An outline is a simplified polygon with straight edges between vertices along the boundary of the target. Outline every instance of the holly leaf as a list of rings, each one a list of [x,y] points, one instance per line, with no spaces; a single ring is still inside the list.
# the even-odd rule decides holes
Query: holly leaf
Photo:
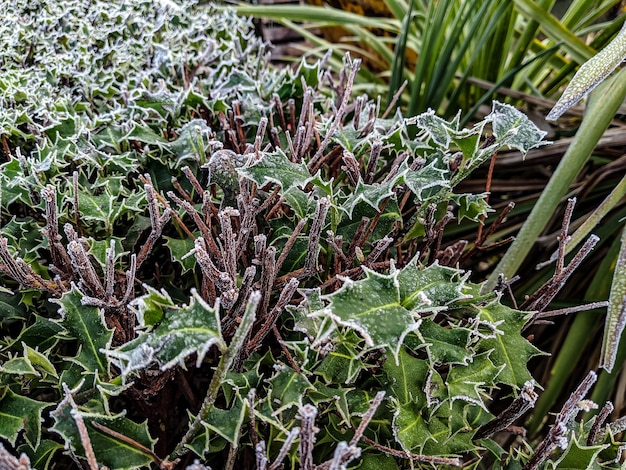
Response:
[[[306,391],[314,388],[305,376],[282,364],[278,369],[274,375],[267,381],[270,385],[271,389],[270,396],[270,401],[275,408],[274,415],[293,406],[303,406],[303,398]]]
[[[230,409],[222,409],[215,407],[212,408],[207,419],[202,422],[207,433],[220,435],[235,447],[239,446],[238,445],[241,428],[248,411],[248,399],[242,399],[237,393]]]
[[[52,404],[35,400],[16,394],[9,388],[5,386],[3,395],[0,399],[0,436],[8,440],[14,447],[20,431],[24,430],[24,437],[30,447],[35,451],[39,445],[41,436],[41,424],[43,420],[42,415],[43,410]]]
[[[609,444],[587,446],[579,443],[576,436],[572,435],[567,448],[561,457],[557,460],[554,470],[594,470],[600,467],[597,462],[598,454],[609,446]]]
[[[362,201],[370,206],[378,212],[382,201],[395,195],[394,190],[395,186],[404,179],[404,175],[409,169],[405,167],[404,171],[400,172],[394,177],[389,180],[382,183],[366,184],[359,180],[355,189],[350,194],[346,200],[341,204],[340,209],[344,211],[350,219],[356,206]]]
[[[377,273],[367,268],[363,267],[367,279],[356,281],[346,280],[340,289],[325,298],[330,302],[328,308],[309,314],[314,317],[328,317],[337,325],[351,328],[359,333],[364,339],[368,347],[375,348],[383,347],[390,351],[397,362],[400,348],[407,334],[419,328],[419,319],[408,309],[402,305],[398,280],[399,271],[395,271],[391,274],[387,275]]]
[[[417,201],[424,201],[432,197],[443,190],[450,189],[450,182],[445,176],[448,171],[438,167],[437,159],[433,159],[429,164],[416,170],[408,170],[404,175],[404,182],[414,195]]]
[[[185,274],[189,271],[194,269],[196,265],[196,256],[188,256],[190,252],[194,249],[194,240],[188,237],[181,239],[165,236],[166,244],[170,252],[172,260],[176,262],[181,266],[182,270],[181,274]]]
[[[539,129],[529,118],[514,107],[510,105],[494,101],[492,107],[492,112],[487,116],[486,120],[491,122],[493,134],[498,140],[510,147],[519,150],[523,155],[527,154],[530,149],[549,144],[541,139],[548,133]]]
[[[407,339],[407,345],[414,348],[425,347],[431,364],[467,364],[474,353],[468,348],[470,340],[470,330],[458,325],[452,325],[448,328],[442,326],[430,319],[424,319],[416,336]]]
[[[423,312],[428,310],[437,311],[455,302],[469,298],[469,294],[464,293],[469,274],[459,270],[438,265],[438,260],[428,266],[420,265],[416,256],[398,274],[399,290],[403,305],[407,308],[419,312]]]
[[[54,458],[57,452],[63,449],[63,446],[58,442],[48,439],[43,439],[37,449],[33,450],[29,445],[23,445],[18,448],[18,453],[24,453],[30,458],[31,468],[41,470],[46,470],[51,467],[54,461]]]
[[[503,365],[496,367],[489,358],[489,353],[483,353],[474,356],[469,364],[465,365],[456,365],[451,368],[446,380],[446,384],[449,398],[451,401],[460,400],[477,405],[487,410],[482,394],[488,394],[487,392],[495,387],[497,377],[505,366]]]
[[[148,449],[153,450],[155,441],[151,438],[148,430],[147,421],[142,424],[135,423],[127,418],[122,414],[114,415],[104,414],[102,409],[73,409],[67,396],[59,404],[51,414],[55,424],[49,429],[58,434],[63,438],[66,448],[71,450],[74,454],[84,458],[85,452],[74,415],[79,415],[83,421],[97,461],[100,465],[121,470],[137,469],[150,466],[153,461],[152,457],[139,448],[117,438],[114,433],[124,436],[140,444]]]
[[[473,306],[477,309],[476,322],[479,328],[486,327],[486,332],[479,332],[480,339],[476,347],[477,352],[484,352],[491,351],[489,358],[496,367],[502,367],[502,371],[498,376],[498,382],[510,385],[517,389],[523,387],[524,383],[532,378],[527,368],[527,362],[533,357],[543,353],[522,336],[521,331],[527,320],[528,313],[515,310],[503,305],[497,299],[483,306]]]
[[[72,361],[80,365],[85,371],[90,372],[98,371],[107,374],[109,370],[109,363],[107,357],[101,352],[110,346],[114,331],[106,327],[103,314],[97,307],[82,304],[83,295],[76,286],[72,284],[72,289],[64,294],[60,299],[54,299],[50,300],[60,306],[59,311],[62,320],[56,322],[63,327],[65,331],[61,335],[78,339],[80,350],[77,356],[73,357]]]
[[[273,152],[267,152],[263,153],[262,158],[251,166],[237,170],[241,175],[254,181],[261,187],[268,182],[279,184],[284,191],[297,186],[304,186],[311,179],[311,175],[305,163],[295,163],[289,160],[281,150]]]
[[[390,386],[391,394],[396,402],[401,406],[409,403],[417,404],[421,407],[426,406],[426,396],[424,389],[429,372],[429,366],[428,362],[410,355],[405,347],[402,347],[399,352],[397,361],[388,360],[384,363],[383,368],[387,378],[387,382]]]
[[[158,363],[162,371],[177,365],[185,367],[185,358],[192,354],[197,353],[196,367],[199,367],[209,349],[213,346],[217,346],[220,351],[225,351],[226,345],[222,337],[218,310],[218,306],[210,307],[194,289],[189,305],[181,307],[171,307],[166,310],[164,318],[158,326],[151,331],[142,333],[135,339],[113,350],[107,348],[103,350],[119,368],[124,378],[131,372],[143,369],[154,363]]]

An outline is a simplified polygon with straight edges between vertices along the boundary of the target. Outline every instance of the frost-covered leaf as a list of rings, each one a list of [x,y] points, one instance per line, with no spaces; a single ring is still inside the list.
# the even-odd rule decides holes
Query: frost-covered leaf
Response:
[[[178,364],[184,367],[184,360],[191,354],[197,353],[196,367],[199,367],[208,351],[213,346],[217,346],[223,352],[227,346],[221,335],[220,321],[217,306],[211,307],[201,298],[197,292],[193,291],[189,304],[181,307],[169,307],[165,312],[165,316],[159,325],[151,331],[140,333],[137,338],[113,350],[107,349],[102,349],[120,369],[124,377],[134,371],[144,369],[154,363],[158,364],[163,371]],[[148,296],[155,296],[157,291],[152,291]]]
[[[449,180],[446,176],[447,170],[439,168],[437,161],[433,159],[430,163],[416,170],[408,170],[404,175],[404,181],[415,197],[417,201],[423,201],[450,187]]]
[[[284,365],[279,367],[275,374],[267,381],[271,389],[270,398],[271,405],[277,413],[295,406],[302,406],[304,395],[306,391],[313,388],[311,384],[304,374],[299,373]]]
[[[608,447],[610,444],[597,445],[589,446],[579,443],[579,438],[572,436],[569,440],[569,445],[561,457],[557,460],[552,468],[556,470],[595,470],[601,468],[597,461],[598,454]]]
[[[407,338],[407,345],[415,348],[424,347],[427,352],[431,364],[466,364],[473,354],[473,350],[469,349],[470,335],[470,330],[456,324],[451,325],[447,328],[438,324],[431,319],[425,319],[422,323],[419,330],[414,338]]]
[[[172,259],[180,265],[182,269],[182,274],[184,274],[191,270],[193,270],[196,264],[196,258],[193,256],[187,256],[194,248],[194,240],[188,237],[181,239],[165,236],[166,244],[170,252]]]
[[[476,347],[478,352],[486,352],[491,351],[489,358],[496,367],[502,367],[502,371],[498,377],[498,381],[512,386],[516,389],[523,387],[524,383],[532,378],[527,368],[527,362],[533,357],[542,353],[522,336],[521,331],[527,320],[527,314],[502,305],[498,299],[482,306],[475,306],[477,313],[476,317],[479,330],[484,326],[486,330],[479,334],[483,335]]]
[[[462,290],[467,275],[454,269],[442,267],[436,264],[425,268],[417,264],[417,260],[414,260],[402,270],[394,270],[388,275],[382,274],[363,268],[367,278],[357,281],[347,280],[340,289],[326,297],[329,302],[328,308],[310,314],[315,317],[327,317],[338,325],[355,330],[363,337],[369,347],[385,347],[398,359],[399,350],[407,334],[418,329],[422,318],[426,313],[441,311],[453,302],[465,298]]]
[[[410,403],[418,405],[418,407],[426,407],[426,396],[424,390],[429,371],[429,366],[428,362],[413,356],[404,347],[399,350],[398,361],[388,360],[384,363],[383,368],[390,388],[391,396],[396,400],[399,405],[404,405]],[[411,409],[418,409],[414,407]]]
[[[53,464],[56,453],[62,450],[63,446],[59,443],[50,439],[43,439],[35,452],[28,444],[22,446],[21,445],[17,452],[24,453],[30,458],[31,468],[41,470],[47,470]]]
[[[358,332],[365,340],[367,346],[374,348],[379,347],[385,347],[393,353],[396,359],[405,336],[419,327],[419,319],[409,310],[403,306],[397,279],[398,271],[388,275],[379,274],[364,267],[366,279],[358,281],[347,280],[340,289],[326,297],[330,302],[328,307],[310,315],[329,318],[338,325],[351,328]]]
[[[333,384],[351,384],[367,366],[363,360],[361,347],[362,339],[356,336],[355,332],[349,331],[345,334],[340,334],[340,339],[335,346],[326,356],[315,370],[316,373],[322,376],[326,383]]]
[[[266,152],[262,154],[262,158],[249,167],[238,169],[240,174],[254,181],[260,186],[268,182],[278,183],[284,191],[297,186],[303,186],[311,179],[311,175],[305,163],[292,163],[283,152],[279,150],[274,152]]]
[[[528,117],[512,106],[510,105],[494,101],[491,114],[486,118],[491,122],[494,136],[500,141],[512,148],[519,150],[525,156],[529,150],[548,143],[541,140],[546,136],[546,132],[539,129]]]
[[[29,446],[36,450],[39,445],[41,434],[41,429],[43,420],[42,415],[43,410],[52,404],[31,399],[17,394],[7,387],[3,392],[2,398],[0,398],[0,435],[8,441],[14,446],[21,431],[24,431],[24,436]]]
[[[67,335],[78,340],[81,346],[78,355],[70,359],[78,364],[88,372],[97,371],[106,375],[109,371],[109,363],[107,357],[101,352],[109,347],[112,339],[113,332],[106,327],[103,315],[99,308],[82,304],[83,294],[73,285],[71,290],[67,292],[59,299],[51,300],[60,306],[59,313],[62,319],[56,322],[63,327]]]
[[[487,409],[483,400],[496,385],[497,378],[504,365],[497,367],[493,364],[489,358],[489,353],[483,353],[473,357],[471,362],[466,365],[456,365],[452,366],[446,380],[446,384],[450,401],[460,400],[474,404],[483,408]]]
[[[420,130],[425,131],[432,140],[440,147],[449,148],[453,133],[458,129],[454,122],[449,122],[437,116],[436,115],[434,110],[430,109],[428,111],[407,120],[407,124],[412,125],[417,125]]]
[[[140,449],[120,439],[103,429],[105,428],[133,440],[148,449],[153,450],[155,441],[150,436],[146,422],[138,424],[125,417],[124,414],[110,415],[106,414],[100,409],[79,409],[74,411],[66,396],[51,414],[55,424],[49,429],[60,435],[64,441],[66,449],[71,449],[73,453],[83,458],[85,453],[73,413],[78,413],[84,422],[97,462],[102,465],[121,470],[132,470],[151,465],[153,458]]]
[[[222,409],[213,407],[207,418],[202,423],[208,433],[217,433],[237,448],[238,445],[241,427],[248,412],[248,403],[247,399],[243,399],[237,394],[234,399],[232,406],[228,409]]]
[[[421,265],[416,257],[398,273],[399,290],[403,306],[411,310],[428,311],[430,306],[431,311],[436,311],[455,302],[468,298],[468,294],[464,293],[465,283],[470,274],[460,270],[439,265],[437,261],[429,266]]]
[[[398,183],[404,179],[404,171],[389,180],[382,183],[366,184],[361,181],[358,182],[356,187],[351,192],[347,199],[341,204],[340,208],[345,211],[349,218],[352,219],[355,207],[361,202],[364,202],[377,211],[378,211],[383,200],[394,196],[393,190]]]

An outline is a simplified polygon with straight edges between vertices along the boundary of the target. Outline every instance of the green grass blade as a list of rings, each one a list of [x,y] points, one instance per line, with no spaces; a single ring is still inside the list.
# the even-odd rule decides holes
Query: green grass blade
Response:
[[[626,307],[625,303],[626,295],[626,229],[622,231],[621,243],[621,247],[614,273],[613,281],[609,298],[609,306],[605,326],[599,366],[609,372],[613,370],[620,340],[623,331],[626,324]]]
[[[546,35],[556,42],[562,42],[564,47],[572,56],[575,61],[582,63],[589,59],[593,55],[594,51],[553,16],[540,7],[532,0],[514,0],[515,4],[519,11],[529,18],[539,23]]]
[[[389,103],[392,101],[393,97],[404,81],[404,73],[406,57],[406,48],[408,35],[411,27],[411,17],[413,10],[414,0],[410,0],[407,12],[405,14],[402,27],[394,53],[391,69],[391,77],[389,85],[388,97],[387,102]]]
[[[309,21],[318,22],[325,25],[359,25],[364,27],[377,28],[389,31],[398,31],[400,25],[398,20],[383,18],[371,18],[333,8],[299,5],[295,6],[291,5],[246,5],[242,4],[232,8],[238,15],[272,19],[276,21],[286,20],[297,21]]]

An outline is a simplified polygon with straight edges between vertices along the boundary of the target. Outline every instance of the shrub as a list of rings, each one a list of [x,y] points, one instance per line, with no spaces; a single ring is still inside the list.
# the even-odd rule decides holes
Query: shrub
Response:
[[[63,468],[86,461],[90,468],[176,467],[185,465],[251,468],[343,468],[350,463],[396,469],[405,461],[437,466],[502,462],[502,466],[535,468],[560,444],[565,450],[557,463],[614,459],[618,444],[608,440],[615,428],[581,427],[571,419],[582,406],[593,375],[574,394],[554,431],[530,460],[522,438],[504,449],[491,438],[531,407],[537,397],[526,363],[539,352],[521,333],[531,314],[502,305],[499,291],[484,294],[457,265],[465,245],[441,249],[443,227],[454,218],[478,221],[490,210],[484,194],[454,193],[455,186],[503,146],[526,151],[541,144],[542,132],[513,107],[494,102],[492,114],[470,129],[460,128],[458,116],[448,122],[429,112],[408,119],[383,114],[378,101],[351,94],[358,63],[347,58],[338,75],[319,63],[302,63],[295,71],[274,69],[248,23],[227,10],[164,2],[75,2],[19,2],[5,8],[8,15],[22,20],[1,30],[7,47],[2,58],[3,75],[1,205],[0,269],[3,273],[0,434],[13,452],[25,453],[36,468]],[[511,406],[501,407],[491,399],[503,387]],[[0,449],[1,458],[17,467],[17,462]]]

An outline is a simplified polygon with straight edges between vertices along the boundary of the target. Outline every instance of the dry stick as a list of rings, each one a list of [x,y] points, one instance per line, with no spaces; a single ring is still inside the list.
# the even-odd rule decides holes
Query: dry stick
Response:
[[[184,199],[191,204],[195,203],[194,202],[192,196],[182,187],[177,179],[178,178],[172,177],[171,181],[173,186]]]
[[[46,228],[44,232],[48,239],[50,244],[50,253],[54,267],[57,273],[64,275],[67,278],[72,278],[72,273],[70,259],[68,254],[65,248],[61,242],[61,237],[58,230],[58,211],[55,188],[51,185],[47,185],[42,191],[42,197],[45,201],[46,213]]]
[[[186,176],[192,185],[196,190],[202,199],[203,197],[204,199],[204,190],[200,184],[196,177],[188,166],[185,166],[181,168],[182,171]]]
[[[584,399],[592,385],[596,382],[597,377],[595,371],[590,371],[577,388],[570,396],[557,416],[554,424],[545,438],[537,447],[529,460],[523,468],[523,470],[536,470],[548,457],[557,447],[567,448],[567,440],[566,436],[567,430],[567,424],[577,413],[580,409],[579,403]]]
[[[495,167],[497,152],[495,152],[491,158],[486,181],[485,188],[485,192],[488,194],[485,198],[485,202],[488,203],[489,201],[489,194],[491,190],[492,179]],[[482,231],[486,217],[483,213],[480,219],[480,223],[478,227],[477,235],[477,239],[481,239]]]
[[[186,211],[188,215],[192,217],[196,225],[200,230],[210,252],[215,259],[221,259],[221,251],[214,239],[210,229],[204,222],[192,204],[178,197],[178,196],[171,191],[167,193],[169,197]],[[197,238],[193,236],[190,239],[194,240]]]
[[[315,421],[318,411],[316,407],[310,404],[307,404],[299,408],[299,413],[301,421],[300,438],[298,453],[300,460],[300,468],[303,470],[314,470],[313,457],[313,452],[315,440],[315,435],[317,432],[315,425]]]
[[[291,368],[298,374],[302,373],[301,369],[291,354],[284,341],[275,323],[272,327],[272,331],[281,348],[281,349],[287,360]]]
[[[366,436],[362,436],[361,440],[368,445],[369,445],[382,452],[392,456],[416,461],[420,462],[429,463],[433,465],[448,465],[460,467],[464,464],[460,458],[431,456],[411,453],[401,451],[384,446],[370,439]]]
[[[349,278],[351,279],[355,276],[364,272],[361,266],[349,269],[342,272],[336,275],[332,278],[324,282],[320,287],[321,291],[328,287],[340,280],[340,278]],[[375,263],[367,267],[373,270],[383,269],[387,269],[391,265],[391,261],[383,261]]]
[[[287,435],[285,441],[281,447],[278,455],[273,463],[269,466],[268,470],[277,470],[282,468],[282,463],[295,440],[300,434],[300,427],[293,427]]]
[[[253,352],[259,347],[266,336],[275,324],[279,316],[287,305],[291,300],[299,284],[298,279],[292,278],[284,287],[275,306],[265,320],[263,325],[250,341],[247,343],[247,349],[249,352]]]
[[[228,337],[235,331],[231,331],[236,327],[236,323],[247,302],[248,296],[252,289],[256,273],[256,266],[249,266],[244,272],[243,278],[240,286],[238,292],[237,300],[231,309],[229,316],[224,323],[224,336]]]
[[[72,396],[69,388],[65,382],[62,386],[66,396],[67,401],[71,408],[70,413],[76,424],[81,442],[84,450],[87,461],[91,470],[98,470],[98,466],[89,435],[84,421]]]
[[[542,312],[538,313],[533,316],[533,321],[542,319],[555,317],[577,313],[582,311],[586,311],[598,309],[607,307],[610,303],[607,301],[598,301],[581,305],[560,309]]]
[[[365,265],[369,265],[377,260],[384,251],[393,243],[394,239],[386,235],[385,237],[377,241],[374,246],[372,250],[365,261]]]
[[[318,149],[309,162],[308,166],[310,169],[314,167],[316,163],[323,154],[323,153],[338,127],[340,126],[351,94],[352,87],[361,62],[360,58],[353,61],[348,63],[348,67],[351,69],[346,84],[343,94],[340,106],[334,114],[333,117],[332,122],[323,140]]]
[[[521,306],[522,309],[540,312],[543,311],[560,290],[568,279],[591,251],[600,238],[592,234],[573,258],[567,267],[564,267],[564,261],[565,249],[568,239],[567,232],[572,215],[575,202],[574,198],[568,200],[560,235],[557,237],[559,244],[559,258],[556,265],[555,273],[552,278],[543,285]]]
[[[597,444],[604,436],[599,436],[600,429],[605,423],[607,419],[614,409],[614,405],[608,400],[603,407],[597,415],[593,424],[589,432],[587,442],[587,446],[592,446]]]
[[[238,217],[240,213],[237,210],[227,207],[218,214],[222,230],[221,237],[224,242],[224,248],[223,252],[224,266],[234,283],[237,273],[237,243],[235,234],[233,230],[231,217]]]
[[[252,442],[256,449],[260,442],[258,434],[256,430],[256,417],[254,413],[256,393],[256,388],[251,388],[247,395],[249,405],[248,408],[249,423],[248,424],[249,432]]]
[[[372,184],[374,180],[376,173],[376,169],[378,162],[383,147],[382,140],[376,139],[371,146],[370,154],[370,158],[367,165],[364,179],[366,184]]]
[[[191,231],[183,222],[175,211],[171,211],[171,215],[185,233],[191,240],[195,240],[196,238]],[[139,178],[144,185],[151,184],[151,181],[149,175],[140,175]],[[169,208],[169,204],[160,194],[155,192],[156,198],[167,208]]]
[[[326,216],[331,204],[329,198],[323,197],[318,200],[316,210],[311,227],[308,246],[304,266],[304,275],[311,275],[317,271],[317,262],[319,250],[319,244],[324,223]]]
[[[260,301],[261,296],[260,292],[256,291],[251,294],[241,323],[234,335],[228,348],[221,358],[212,378],[206,395],[201,408],[191,425],[169,458],[172,460],[185,455],[190,450],[186,447],[202,428],[202,421],[205,421],[212,409],[219,392],[222,383],[244,343],[254,323],[256,315],[256,311]]]
[[[344,443],[340,446],[338,445],[332,460],[326,462],[316,467],[316,470],[329,470],[343,467],[352,460],[360,455],[360,451],[357,446],[358,443],[363,437],[364,432],[374,416],[376,411],[384,399],[385,391],[379,391],[374,398],[368,409],[363,416],[361,422],[355,432],[349,444]]]
[[[504,219],[511,211],[515,206],[515,202],[509,202],[505,208],[503,208],[501,212],[493,223],[489,227],[486,231],[483,232],[481,226],[480,236],[478,236],[474,243],[473,247],[464,254],[461,258],[461,264],[468,259],[478,250],[492,248],[493,246],[486,247],[482,247],[487,238],[491,236],[500,225]]]
[[[126,305],[130,302],[134,292],[134,284],[136,273],[137,266],[136,261],[136,255],[132,253],[130,260],[130,268],[126,272],[126,290],[121,304]]]
[[[114,268],[115,254],[115,240],[111,239],[109,248],[106,251],[105,278],[105,303],[111,304],[113,299],[115,267]]]
[[[150,183],[143,186],[145,188],[148,205],[152,228],[147,240],[143,245],[137,257],[137,266],[140,267],[145,260],[157,241],[160,237],[164,226],[169,219],[173,211],[168,206],[161,215],[157,202],[156,192],[154,188]]]
[[[90,294],[99,299],[104,299],[105,291],[100,279],[97,274],[93,265],[89,260],[89,256],[81,242],[77,240],[71,240],[67,246],[69,256],[71,261],[71,265],[77,273],[82,284],[88,289]]]
[[[381,118],[381,119],[385,119],[391,111],[395,106],[408,84],[408,80],[405,80],[399,88],[394,95],[387,108],[383,114]]]
[[[531,381],[527,381],[524,386],[519,395],[511,404],[494,419],[483,426],[476,432],[474,439],[479,439],[491,437],[494,434],[512,425],[514,421],[533,407],[538,397],[537,393],[534,392],[534,383]]]

